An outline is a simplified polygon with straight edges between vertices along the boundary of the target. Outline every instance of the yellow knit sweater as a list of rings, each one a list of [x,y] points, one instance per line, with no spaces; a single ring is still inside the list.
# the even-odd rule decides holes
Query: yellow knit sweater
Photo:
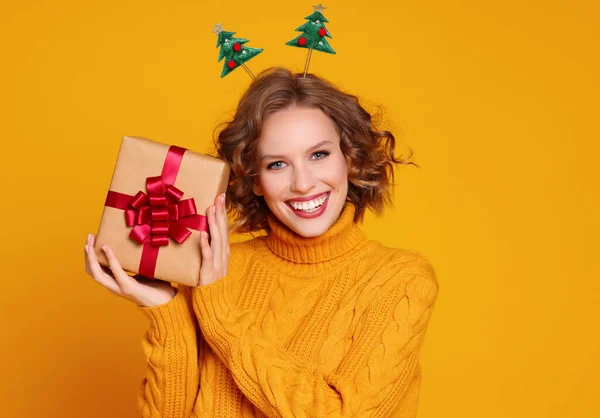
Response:
[[[144,417],[402,417],[415,417],[421,380],[419,356],[439,288],[432,265],[416,252],[385,247],[365,237],[353,220],[355,207],[347,202],[339,219],[323,236],[303,239],[272,217],[268,218],[271,231],[268,235],[232,245],[229,274],[209,285],[194,288],[180,287],[173,300],[160,306],[139,309],[150,319],[150,327],[142,343],[148,364],[148,373],[141,386],[138,403]]]

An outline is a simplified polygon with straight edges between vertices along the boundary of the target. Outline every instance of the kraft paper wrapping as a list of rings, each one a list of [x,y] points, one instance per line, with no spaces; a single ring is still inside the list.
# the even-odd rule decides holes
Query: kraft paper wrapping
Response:
[[[123,193],[133,196],[140,190],[146,193],[146,177],[160,176],[170,146],[144,138],[125,136],[122,141],[110,187],[111,191]],[[213,204],[217,195],[226,191],[229,177],[229,167],[219,159],[186,150],[181,163],[174,185],[184,193],[182,199],[194,198],[198,214],[205,216],[207,208]],[[143,247],[128,236],[132,228],[126,225],[124,210],[105,206],[96,240],[95,249],[100,264],[108,267],[108,262],[101,247],[107,245],[112,248],[123,269],[129,273],[134,274],[138,272]],[[198,285],[201,262],[200,241],[200,232],[190,228],[191,235],[181,245],[169,237],[169,245],[160,247],[155,268],[155,278],[161,280],[192,286]]]

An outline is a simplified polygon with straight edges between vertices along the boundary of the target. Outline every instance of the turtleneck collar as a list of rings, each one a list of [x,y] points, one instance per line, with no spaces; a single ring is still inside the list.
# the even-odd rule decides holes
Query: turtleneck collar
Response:
[[[325,233],[319,236],[309,238],[303,237],[290,229],[272,214],[269,214],[267,220],[271,230],[266,237],[266,243],[270,250],[281,258],[295,263],[312,264],[331,260],[339,257],[346,253],[366,238],[354,222],[355,207],[353,203],[346,201],[339,218]]]

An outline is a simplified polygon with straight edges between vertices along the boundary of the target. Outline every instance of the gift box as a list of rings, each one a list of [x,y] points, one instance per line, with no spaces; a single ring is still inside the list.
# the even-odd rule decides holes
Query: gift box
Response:
[[[226,191],[229,177],[229,168],[222,160],[178,147],[155,142],[145,138],[125,136],[122,141],[96,239],[95,249],[100,265],[109,266],[101,246],[106,245],[112,248],[123,269],[129,273],[190,286],[198,286],[201,262],[200,231],[209,231],[205,212],[214,202],[217,195]]]

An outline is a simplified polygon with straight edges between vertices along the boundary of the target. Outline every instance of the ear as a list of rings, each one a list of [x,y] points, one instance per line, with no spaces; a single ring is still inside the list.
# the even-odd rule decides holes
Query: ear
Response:
[[[345,156],[347,167],[347,171],[349,174],[351,166],[352,165],[352,161],[350,157],[349,156]]]
[[[252,190],[255,195],[258,196],[263,196],[264,194],[264,192],[261,186],[260,186],[254,181],[252,186]]]

